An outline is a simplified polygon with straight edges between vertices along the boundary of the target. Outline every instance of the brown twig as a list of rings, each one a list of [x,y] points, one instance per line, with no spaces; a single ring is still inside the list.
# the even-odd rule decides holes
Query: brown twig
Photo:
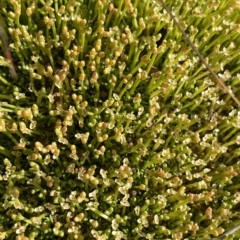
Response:
[[[240,107],[240,102],[238,99],[229,89],[224,83],[217,75],[206,61],[195,45],[193,43],[178,22],[175,17],[170,10],[163,0],[159,0],[165,9],[171,17],[174,22],[179,30],[183,35],[189,44],[198,56],[201,61],[212,75],[215,79],[218,84],[224,89],[226,93],[228,93],[231,98],[236,102],[239,107]]]
[[[217,240],[222,240],[230,235],[235,233],[236,232],[240,229],[240,224],[236,225],[236,226],[232,228],[228,231],[221,235]]]
[[[0,20],[0,39],[2,43],[3,46],[3,50],[5,57],[7,60],[9,64],[9,71],[13,79],[16,79],[17,77],[17,76],[13,62],[9,48],[6,34],[4,29],[2,20]]]

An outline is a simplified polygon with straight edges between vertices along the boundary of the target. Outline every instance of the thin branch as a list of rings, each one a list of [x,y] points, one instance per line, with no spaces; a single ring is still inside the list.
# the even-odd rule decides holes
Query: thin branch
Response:
[[[173,14],[172,13],[163,0],[159,0],[165,9],[171,17],[174,22],[189,44],[198,56],[201,61],[212,75],[220,86],[224,89],[226,93],[228,93],[231,98],[236,102],[239,107],[240,107],[240,102],[238,99],[229,89],[224,83],[217,75],[206,61],[195,45],[193,43],[180,25]]]
[[[220,236],[217,240],[223,240],[228,236],[232,234],[233,234],[240,229],[240,224],[238,224],[238,225],[234,227]]]
[[[9,71],[11,75],[12,78],[15,79],[17,78],[17,76],[14,66],[13,62],[9,48],[6,34],[4,29],[2,20],[0,20],[0,39],[2,43],[3,46],[3,50],[5,57],[7,60],[9,64]]]

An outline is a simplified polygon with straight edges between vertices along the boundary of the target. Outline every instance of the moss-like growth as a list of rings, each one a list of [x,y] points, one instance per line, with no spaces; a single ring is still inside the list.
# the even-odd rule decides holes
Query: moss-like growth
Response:
[[[0,239],[32,240],[36,239],[102,240],[139,239],[215,239],[233,226],[239,224],[240,180],[239,173],[240,113],[235,103],[214,81],[178,30],[160,2],[149,0],[35,0],[1,0],[0,13],[8,36],[9,46],[17,74],[17,79],[11,79],[7,60],[1,57],[0,96]],[[239,48],[240,42],[239,1],[233,0],[222,1],[166,0],[183,28],[214,70],[237,97],[240,92],[240,73]]]

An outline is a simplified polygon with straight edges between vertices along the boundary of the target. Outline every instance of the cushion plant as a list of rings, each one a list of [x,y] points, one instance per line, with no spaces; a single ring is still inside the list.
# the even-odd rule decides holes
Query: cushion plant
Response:
[[[239,166],[240,122],[240,111],[231,94],[240,95],[240,41],[239,0],[165,0],[182,28],[213,70],[225,85],[228,93],[222,89],[202,63],[165,8],[161,1],[151,0],[2,0],[0,4],[1,24],[0,36],[2,40],[0,79],[0,239],[34,240],[45,239],[91,240],[150,239],[157,240],[177,239],[216,239],[227,231],[227,239],[239,239],[240,235],[231,229],[239,224],[240,188]]]

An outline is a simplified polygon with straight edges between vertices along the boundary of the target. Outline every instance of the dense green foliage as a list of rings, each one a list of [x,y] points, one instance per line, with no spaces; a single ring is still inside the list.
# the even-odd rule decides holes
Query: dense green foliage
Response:
[[[0,2],[0,13],[9,41],[9,46],[17,74],[17,79],[11,79],[7,60],[1,56],[0,81],[0,239],[34,240],[43,239],[111,240],[164,239],[213,239],[239,223],[240,181],[239,173],[240,113],[234,102],[214,81],[159,2],[154,0],[35,0],[6,0]],[[219,74],[229,88],[238,96],[240,92],[240,65],[239,54],[240,46],[240,24],[239,20],[240,2],[236,0],[187,0],[166,0],[183,28],[214,70]],[[0,54],[4,56],[4,47]]]

